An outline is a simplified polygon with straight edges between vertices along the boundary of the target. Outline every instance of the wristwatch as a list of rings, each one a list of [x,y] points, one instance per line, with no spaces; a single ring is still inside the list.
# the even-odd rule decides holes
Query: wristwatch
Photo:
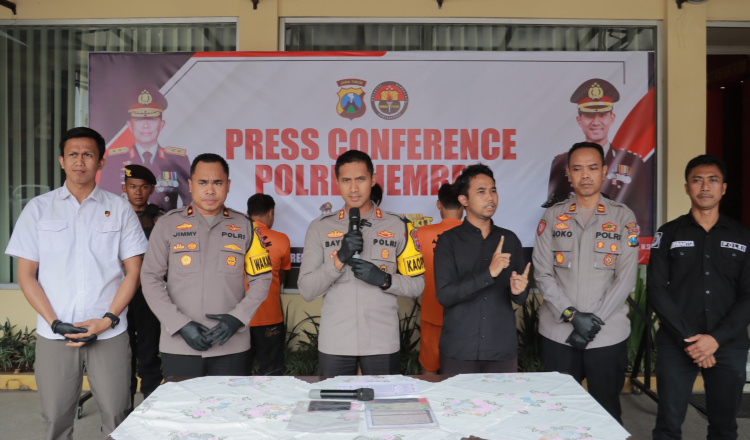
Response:
[[[574,307],[567,307],[563,312],[563,320],[566,322],[570,322],[573,316],[574,312],[578,310]]]
[[[104,318],[108,318],[112,321],[111,328],[113,329],[118,325],[120,321],[119,317],[111,313],[107,312],[103,317]]]

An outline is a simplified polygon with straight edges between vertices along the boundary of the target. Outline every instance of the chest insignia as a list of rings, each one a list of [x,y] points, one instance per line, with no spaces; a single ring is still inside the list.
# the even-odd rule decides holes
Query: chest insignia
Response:
[[[194,242],[190,242],[187,247],[188,247],[189,250],[196,250],[197,248],[197,244]]]
[[[224,248],[236,251],[240,251],[243,249],[241,248],[235,244],[231,244],[223,246]]]
[[[602,230],[606,232],[616,232],[617,230],[617,225],[611,222],[609,222],[602,225]]]
[[[385,248],[381,250],[381,258],[386,259],[389,257],[390,253],[389,254],[389,249]]]
[[[388,267],[387,269],[387,265],[383,264],[380,267],[380,269],[382,272],[386,272],[387,274]]]
[[[376,233],[377,236],[383,238],[391,238],[395,237],[395,234],[386,230],[382,231],[380,231]]]
[[[675,241],[671,243],[670,249],[671,249],[683,247],[693,247],[695,246],[694,241]]]
[[[236,257],[232,256],[228,256],[226,260],[226,264],[231,267],[233,267],[235,266],[237,262]]]
[[[173,250],[178,251],[185,249],[185,246],[183,244],[179,243],[178,243],[173,246]]]
[[[563,223],[562,222],[555,225],[554,228],[558,230],[565,230],[570,228],[569,224]]]
[[[556,217],[558,220],[563,221],[567,221],[573,218],[566,214],[562,214],[562,215]]]
[[[183,223],[177,226],[176,227],[176,228],[182,230],[190,229],[194,226],[192,224],[188,223]]]
[[[603,249],[604,247],[604,243],[603,241],[599,241],[596,243],[596,247],[599,249]]]
[[[559,252],[555,254],[555,261],[559,264],[563,264],[565,260],[565,259],[564,255],[560,252]]]
[[[337,230],[335,230],[326,235],[329,238],[338,238],[343,236],[344,234],[341,232]]]
[[[610,251],[614,253],[615,252],[617,252],[618,248],[617,244],[613,243],[610,246]]]
[[[234,232],[238,231],[243,228],[233,225],[235,224],[230,224],[232,225],[225,225],[228,229]]]
[[[192,257],[188,255],[185,255],[180,258],[180,261],[183,266],[188,266],[190,265],[192,261]]]
[[[537,235],[541,235],[545,229],[546,227],[546,221],[544,220],[540,220],[540,221],[537,228]]]
[[[747,246],[746,245],[742,245],[738,243],[723,241],[721,241],[721,247],[724,248],[728,248],[737,250],[742,252],[746,252],[747,248]]]
[[[610,266],[614,264],[615,259],[613,255],[609,254],[608,254],[604,257],[603,261],[606,266]]]

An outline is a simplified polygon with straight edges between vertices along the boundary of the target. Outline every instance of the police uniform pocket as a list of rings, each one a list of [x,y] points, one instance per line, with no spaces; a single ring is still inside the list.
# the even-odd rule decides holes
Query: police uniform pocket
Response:
[[[569,268],[571,265],[572,252],[574,245],[573,239],[566,239],[558,238],[552,240],[551,245],[553,256],[554,266],[560,268]]]
[[[670,258],[675,259],[688,258],[693,257],[695,252],[696,252],[695,247],[691,246],[686,246],[684,247],[674,247],[670,249]]]
[[[219,253],[217,264],[218,264],[218,271],[223,273],[236,274],[242,275],[244,266],[244,249],[240,246],[244,246],[244,241],[234,242],[227,241],[222,243],[222,248]]]
[[[116,256],[119,252],[118,248],[119,240],[119,232],[121,228],[120,223],[116,221],[112,221],[110,222],[92,222],[91,225],[92,232],[91,237],[92,242],[91,247],[94,252],[100,254],[105,254],[114,252]]]
[[[187,239],[170,239],[169,271],[180,274],[195,272],[200,269],[200,252],[199,241],[194,236]]]
[[[44,249],[40,249],[40,250],[52,252],[60,252],[66,249],[67,243],[67,222],[63,221],[40,221],[37,225],[38,228],[39,242],[44,245]]]
[[[396,248],[385,246],[372,246],[369,252],[369,261],[376,265],[381,270],[391,273],[395,272]]]
[[[622,244],[617,241],[604,239],[595,241],[594,252],[595,252],[594,265],[596,269],[610,270],[614,270],[616,266],[616,261],[618,257],[622,252],[621,248]]]
[[[746,256],[747,247],[736,243],[726,242],[722,242],[722,248],[720,253],[723,261],[725,261],[726,266],[732,271],[739,271]],[[741,250],[744,248],[745,251]]]

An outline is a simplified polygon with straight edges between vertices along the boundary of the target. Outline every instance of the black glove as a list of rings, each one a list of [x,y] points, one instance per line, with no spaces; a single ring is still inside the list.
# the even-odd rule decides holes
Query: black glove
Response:
[[[213,319],[221,321],[217,325],[208,330],[205,335],[209,342],[213,345],[217,343],[221,346],[230,339],[243,325],[243,324],[240,320],[233,316],[228,314],[206,314],[205,316],[210,319]]]
[[[587,341],[579,334],[574,330],[569,336],[566,340],[566,343],[570,344],[574,348],[580,350],[584,350],[587,345],[590,341]]]
[[[357,230],[347,232],[343,237],[341,247],[336,254],[341,263],[346,263],[351,260],[355,253],[363,251],[363,237],[361,231]]]
[[[207,351],[212,345],[208,340],[205,335],[208,330],[206,327],[199,323],[192,321],[190,321],[178,331],[188,345],[195,350],[200,351]]]
[[[576,311],[570,321],[576,331],[586,342],[590,342],[601,329],[601,325],[606,324],[599,317],[592,313],[588,313]]]
[[[83,346],[89,345],[90,344],[97,340],[97,334],[93,334],[86,337],[78,339],[74,339],[66,338],[68,341],[73,342],[84,342]]]
[[[391,284],[391,275],[381,270],[372,263],[361,259],[352,259],[347,263],[350,266],[355,277],[369,284],[380,287],[382,289],[387,289]]]
[[[60,335],[71,334],[76,334],[85,333],[88,331],[86,327],[76,327],[71,323],[63,322],[59,320],[54,320],[51,325],[51,328],[53,332]]]

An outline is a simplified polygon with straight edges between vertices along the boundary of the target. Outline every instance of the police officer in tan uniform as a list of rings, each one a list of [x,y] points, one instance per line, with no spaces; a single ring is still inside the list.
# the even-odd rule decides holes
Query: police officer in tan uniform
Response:
[[[649,230],[644,232],[650,236],[651,221],[650,216],[651,210],[649,204],[652,199],[653,185],[653,175],[644,163],[644,158],[629,150],[629,145],[612,145],[609,136],[609,131],[616,118],[613,105],[621,99],[619,93],[614,85],[604,79],[594,78],[583,82],[571,95],[570,102],[576,104],[578,115],[575,119],[581,128],[586,141],[600,144],[605,152],[605,163],[608,169],[606,179],[602,186],[601,192],[611,199],[625,204],[633,210],[636,215],[639,225],[647,225]],[[573,192],[566,173],[567,153],[562,153],[554,157],[551,165],[548,189],[548,201],[542,206],[546,208],[560,201],[566,200]]]
[[[227,162],[219,155],[206,153],[197,156],[192,165],[190,187],[194,204],[184,208],[171,211],[160,218],[152,232],[141,274],[144,295],[151,309],[161,322],[160,346],[165,376],[246,375],[250,336],[247,325],[269,291],[271,280],[271,261],[253,223],[244,214],[224,207],[230,184]],[[248,291],[244,290],[245,271],[247,275]]]
[[[323,296],[319,334],[319,375],[356,375],[358,363],[363,374],[397,374],[400,346],[397,296],[418,297],[424,288],[424,265],[415,230],[410,222],[398,215],[380,210],[370,200],[370,189],[376,182],[371,158],[361,151],[351,150],[338,157],[335,168],[337,183],[345,203],[344,209],[321,215],[311,223],[306,234],[304,252],[298,283],[301,296],[308,301]],[[360,209],[361,219],[352,228],[349,213],[352,208]]]
[[[185,149],[172,147],[161,147],[158,142],[158,137],[165,124],[162,115],[167,108],[167,99],[156,89],[146,87],[137,91],[129,101],[129,119],[126,123],[136,141],[132,147],[111,148],[107,151],[106,164],[102,170],[99,183],[102,188],[113,193],[124,196],[121,187],[125,180],[124,166],[132,164],[143,165],[153,172],[157,180],[154,193],[149,197],[149,202],[158,206],[166,212],[179,206],[188,205],[192,202],[188,185],[190,162]],[[178,195],[182,202],[178,205]]]
[[[586,377],[589,392],[614,418],[621,422],[620,413],[619,393],[624,384],[627,361],[626,343],[630,330],[626,300],[635,283],[638,252],[638,228],[633,212],[626,206],[602,196],[600,190],[608,171],[603,159],[603,150],[599,144],[584,142],[573,145],[568,155],[568,173],[574,192],[571,198],[546,210],[538,226],[533,255],[536,282],[544,300],[539,312],[539,331],[542,336],[542,363],[547,371],[558,371],[570,374],[580,383]]]

